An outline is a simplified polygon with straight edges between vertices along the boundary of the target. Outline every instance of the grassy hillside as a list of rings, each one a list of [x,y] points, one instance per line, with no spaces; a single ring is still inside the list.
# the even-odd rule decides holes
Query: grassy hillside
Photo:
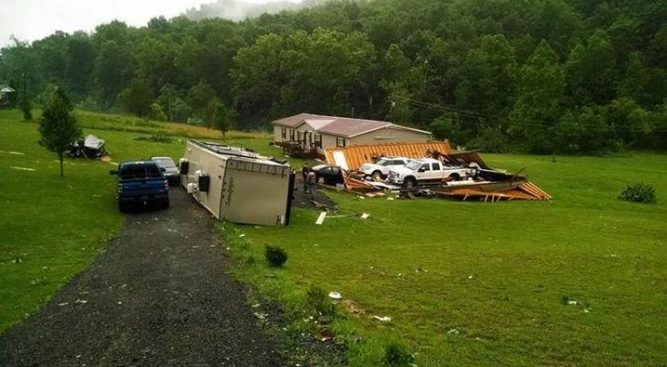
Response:
[[[667,155],[633,154],[627,156],[603,158],[579,157],[544,157],[509,155],[484,155],[493,166],[515,170],[527,166],[530,179],[555,197],[552,202],[510,202],[492,203],[416,200],[361,199],[343,193],[332,196],[340,205],[339,217],[328,219],[320,226],[314,224],[319,212],[296,209],[289,228],[238,226],[231,230],[237,244],[237,252],[247,245],[255,259],[262,259],[265,244],[281,245],[290,255],[285,271],[262,271],[263,265],[251,265],[244,276],[259,283],[270,296],[286,300],[314,284],[328,291],[339,291],[362,312],[338,323],[336,327],[351,347],[352,366],[379,365],[387,340],[400,339],[417,355],[418,366],[475,365],[661,365],[667,363],[667,320],[665,316],[667,280]],[[638,181],[655,184],[659,196],[657,206],[622,202],[615,199],[624,184]],[[382,324],[370,318],[375,315],[392,317],[391,324]],[[360,220],[359,213],[370,213],[369,220]],[[364,343],[349,342],[361,336]]]
[[[667,363],[667,293],[667,225],[667,155],[634,154],[612,157],[545,157],[510,155],[484,155],[493,166],[515,170],[526,167],[531,180],[555,197],[553,202],[515,202],[489,203],[419,200],[360,199],[346,194],[331,194],[340,206],[338,217],[327,219],[322,226],[314,225],[318,212],[294,208],[292,221],[289,227],[224,226],[233,253],[248,260],[239,274],[269,296],[287,303],[299,303],[309,286],[338,291],[362,313],[338,319],[333,325],[350,349],[350,365],[358,366],[378,365],[388,341],[399,340],[416,353],[418,366],[463,365],[660,365]],[[35,123],[20,122],[16,111],[0,111],[0,240],[0,332],[35,310],[72,276],[85,268],[123,222],[114,202],[114,179],[106,174],[112,165],[97,161],[67,160],[64,178],[59,178],[56,157],[39,146]],[[182,156],[183,135],[214,139],[218,133],[205,129],[151,122],[119,116],[79,113],[85,131],[105,138],[114,162],[157,155]],[[631,204],[615,199],[624,184],[639,181],[655,184],[658,194],[658,205]],[[265,243],[283,246],[290,255],[285,270],[267,269],[261,258]],[[241,134],[227,143],[251,147],[264,154],[279,155],[266,136]],[[170,144],[134,140],[156,134],[173,136]],[[374,315],[392,317],[392,322],[383,325],[369,318]],[[359,213],[370,213],[369,220],[359,220]],[[36,169],[29,172],[11,167]]]

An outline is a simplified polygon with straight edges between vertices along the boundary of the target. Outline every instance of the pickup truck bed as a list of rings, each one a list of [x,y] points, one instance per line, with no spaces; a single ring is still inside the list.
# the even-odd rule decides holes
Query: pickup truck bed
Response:
[[[169,207],[168,181],[155,162],[149,161],[140,161],[136,162],[127,162],[120,165],[118,171],[111,171],[118,176],[118,187],[117,196],[119,208],[123,212],[128,210],[130,206],[139,204],[143,205],[156,204],[164,208]]]

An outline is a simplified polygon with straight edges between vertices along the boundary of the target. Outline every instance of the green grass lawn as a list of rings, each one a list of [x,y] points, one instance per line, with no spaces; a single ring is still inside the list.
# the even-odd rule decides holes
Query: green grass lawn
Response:
[[[318,212],[295,209],[289,227],[225,226],[234,254],[246,248],[261,260],[265,243],[280,245],[290,253],[285,270],[270,270],[257,260],[244,277],[278,300],[297,302],[310,285],[341,292],[346,300],[350,300],[364,313],[337,320],[333,326],[348,343],[351,366],[378,365],[388,341],[399,340],[416,353],[418,366],[466,365],[667,365],[667,155],[636,153],[625,156],[603,158],[581,157],[544,157],[509,155],[483,155],[491,165],[516,171],[524,166],[533,182],[555,197],[552,202],[510,202],[492,203],[416,200],[361,199],[345,194],[332,194],[344,217],[327,219],[322,226],[314,225]],[[114,199],[115,180],[106,173],[114,166],[100,161],[67,160],[64,179],[59,177],[56,157],[38,145],[37,123],[20,122],[19,112],[2,110],[0,114],[0,298],[0,332],[37,309],[75,274],[86,268],[123,223]],[[104,138],[115,162],[165,154],[180,159],[184,148],[183,135],[209,139],[218,139],[217,133],[206,129],[79,112],[84,131]],[[656,185],[658,205],[624,203],[615,199],[624,184],[641,181]],[[227,144],[249,146],[264,154],[279,155],[266,135],[233,133]],[[154,133],[174,136],[170,144],[134,140]],[[392,322],[383,325],[369,318],[373,315],[392,317]],[[363,212],[371,214],[367,221],[357,218]],[[12,167],[32,168],[36,171],[18,170]],[[565,298],[579,304],[564,304]]]
[[[295,209],[290,227],[237,226],[234,235],[242,233],[255,258],[261,260],[264,244],[276,244],[287,250],[289,257],[286,269],[272,272],[285,283],[283,292],[298,292],[312,285],[339,292],[365,313],[337,323],[338,333],[359,335],[367,342],[351,345],[351,365],[378,365],[386,341],[397,338],[416,352],[418,366],[465,365],[665,365],[667,359],[667,155],[636,153],[627,156],[603,158],[581,157],[545,157],[510,155],[484,155],[490,164],[515,171],[525,166],[532,181],[555,197],[552,202],[507,202],[493,203],[417,200],[360,199],[344,193],[331,195],[339,203],[343,217],[328,219],[320,226],[314,224],[319,212]],[[626,203],[615,199],[624,184],[639,181],[655,184],[658,194],[658,205]],[[390,324],[381,324],[369,318],[374,315],[392,317]],[[255,282],[275,282],[275,278],[258,276]],[[356,214],[370,213],[369,220],[361,220]]]
[[[59,177],[59,164],[55,155],[38,145],[37,122],[20,122],[20,112],[0,109],[0,333],[19,321],[42,305],[75,274],[85,269],[103,248],[106,241],[118,231],[123,219],[117,209],[115,198],[116,182],[107,172],[116,166],[105,162],[66,159],[64,178]],[[95,134],[106,140],[107,148],[115,162],[142,159],[155,155],[168,155],[176,160],[183,156],[185,139],[182,135],[211,139],[219,138],[219,132],[191,126],[143,121],[135,118],[78,112],[84,132]],[[268,154],[280,152],[269,146],[266,135],[231,132],[229,142],[238,145],[256,145]],[[160,133],[175,137],[171,143],[158,143],[134,139]]]

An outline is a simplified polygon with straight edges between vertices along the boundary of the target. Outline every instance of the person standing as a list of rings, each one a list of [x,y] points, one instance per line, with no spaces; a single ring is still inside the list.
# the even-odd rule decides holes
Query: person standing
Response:
[[[308,175],[311,171],[307,163],[305,163],[302,168],[301,172],[303,180],[303,189],[304,193],[307,192],[308,186],[308,181],[307,183],[308,177]]]

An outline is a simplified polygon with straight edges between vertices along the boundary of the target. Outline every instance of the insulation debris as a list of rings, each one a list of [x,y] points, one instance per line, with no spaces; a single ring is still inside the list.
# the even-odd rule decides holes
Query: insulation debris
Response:
[[[11,166],[10,169],[26,171],[36,171],[35,169],[31,168],[21,167]]]

